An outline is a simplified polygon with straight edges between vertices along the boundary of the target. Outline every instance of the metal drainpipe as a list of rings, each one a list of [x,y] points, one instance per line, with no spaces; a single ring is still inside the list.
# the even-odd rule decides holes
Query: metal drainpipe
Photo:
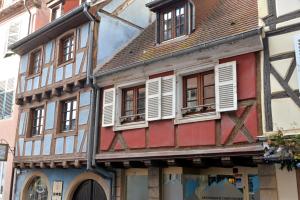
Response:
[[[99,131],[99,126],[98,126],[100,115],[100,89],[95,85],[91,81],[92,70],[93,44],[93,37],[90,37],[89,43],[88,58],[88,62],[87,67],[88,65],[86,84],[91,87],[93,88],[92,95],[91,94],[92,104],[92,108],[90,114],[90,130],[89,135],[87,164],[87,170],[93,170],[92,164],[96,167],[95,156],[97,148]],[[109,177],[107,177],[111,179],[111,200],[115,200],[116,199],[115,195],[116,171],[112,170],[106,170],[109,171]],[[87,9],[87,5],[84,8],[84,14],[91,20],[90,27],[90,36],[93,36],[94,28],[94,19],[90,14]],[[101,170],[99,170],[103,173],[100,173],[104,175],[106,173]],[[95,102],[96,104],[96,113],[94,112],[95,110]],[[95,96],[95,92],[96,94],[96,99]],[[95,171],[100,171],[98,170],[94,170]],[[94,122],[94,126],[92,125]]]
[[[32,14],[30,10],[27,6],[26,4],[26,0],[24,0],[24,6],[28,12],[29,13],[29,17],[28,30],[27,35],[31,34],[30,33],[31,23]]]
[[[86,4],[85,3],[83,12],[90,20],[89,34],[90,38],[89,39],[88,58],[87,62],[87,75],[86,82],[87,86],[89,86],[93,88],[91,95],[91,104],[90,119],[89,128],[90,126],[88,138],[87,158],[87,170],[91,170],[92,169],[92,165],[93,145],[93,136],[94,130],[95,112],[93,112],[95,109],[95,95],[96,91],[90,79],[91,79],[92,67],[93,59],[92,61],[93,53],[93,45],[94,25],[94,18],[89,14],[88,9],[88,5]]]
[[[99,136],[99,127],[100,111],[100,87],[99,89],[96,85],[96,109],[94,126],[94,138],[93,149],[92,162],[92,166],[96,166],[96,162],[95,159],[96,153],[98,148],[97,148]]]

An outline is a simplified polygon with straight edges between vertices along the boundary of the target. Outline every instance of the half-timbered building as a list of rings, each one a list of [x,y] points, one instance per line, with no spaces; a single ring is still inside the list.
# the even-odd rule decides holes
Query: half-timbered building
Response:
[[[259,13],[264,34],[263,42],[264,46],[264,50],[262,54],[261,67],[262,83],[261,87],[262,97],[262,126],[265,136],[277,134],[279,130],[286,137],[293,137],[300,134],[300,101],[299,97],[300,79],[300,52],[299,48],[300,34],[300,2],[297,0],[289,0],[287,1],[277,0],[260,1],[260,6]],[[279,164],[271,165],[264,171],[266,180],[266,184],[262,186],[265,190],[265,194],[270,199],[300,199],[300,174],[299,169],[290,171],[286,169],[281,169],[281,156],[276,159],[272,159]],[[280,155],[280,149],[275,154]]]
[[[94,72],[96,86],[101,93],[101,100],[96,107],[101,110],[99,134],[95,163],[99,166],[107,168],[116,172],[116,198],[124,200],[147,200],[228,199],[259,199],[259,171],[265,167],[257,164],[263,149],[256,139],[261,134],[260,105],[260,70],[259,53],[263,46],[259,25],[257,1],[253,0],[200,0],[153,0],[146,5],[156,16],[156,20],[151,24],[136,38],[107,62],[98,65]]]
[[[10,46],[11,50],[21,56],[16,97],[16,101],[19,106],[19,120],[16,137],[16,146],[14,163],[18,171],[15,183],[15,199],[108,199],[112,199],[113,191],[110,186],[114,181],[114,173],[100,169],[92,169],[92,162],[94,137],[95,121],[98,112],[95,112],[96,100],[99,95],[92,83],[91,74],[96,65],[105,62],[116,51],[141,32],[151,21],[153,17],[148,9],[138,9],[145,1],[101,1],[93,3],[69,0],[61,1],[54,0],[47,3],[50,13],[47,25]]]

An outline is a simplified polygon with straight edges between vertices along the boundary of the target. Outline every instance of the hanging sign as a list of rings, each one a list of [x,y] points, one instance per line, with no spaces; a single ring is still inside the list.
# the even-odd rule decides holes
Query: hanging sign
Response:
[[[9,148],[8,144],[0,144],[0,161],[7,161],[8,152]]]
[[[62,198],[63,186],[63,182],[61,181],[55,181],[53,182],[52,195],[53,193],[52,198],[52,200],[61,200]]]

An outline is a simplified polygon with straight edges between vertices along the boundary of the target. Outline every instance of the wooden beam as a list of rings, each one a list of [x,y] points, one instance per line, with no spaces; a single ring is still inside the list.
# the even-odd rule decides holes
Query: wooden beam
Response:
[[[74,85],[70,84],[65,84],[63,87],[63,92],[67,93],[71,93],[72,91],[72,86]]]
[[[74,84],[75,89],[79,89],[84,87],[84,82],[81,80],[76,80]]]
[[[234,165],[230,157],[223,157],[222,156],[221,161],[222,166],[226,167],[230,167],[234,166]]]
[[[69,165],[67,161],[63,161],[62,163],[62,167],[66,169],[67,168],[69,168]]]
[[[29,167],[30,168],[32,169],[35,168],[34,162],[30,162]]]
[[[40,98],[45,99],[49,99],[51,95],[51,92],[53,91],[45,91],[42,93],[42,97]]]
[[[45,163],[42,161],[41,160],[39,167],[40,165],[41,170],[42,169],[46,168]]]
[[[17,98],[15,102],[16,102],[17,105],[23,105],[24,103],[24,98]]]
[[[176,165],[176,161],[173,159],[169,160],[167,160],[167,164],[170,166],[175,166]]]
[[[25,98],[25,102],[27,103],[31,103],[32,99],[32,96],[28,96],[26,97]]]
[[[56,167],[55,162],[51,161],[50,166],[51,170],[52,169]]]
[[[79,160],[75,160],[74,165],[75,168],[80,168],[81,166],[81,164]]]

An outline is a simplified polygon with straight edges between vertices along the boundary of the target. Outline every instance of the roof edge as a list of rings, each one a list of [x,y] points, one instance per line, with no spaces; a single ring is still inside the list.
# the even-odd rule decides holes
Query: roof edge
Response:
[[[159,57],[144,61],[141,61],[127,65],[124,65],[113,69],[109,69],[101,72],[101,67],[99,71],[94,73],[94,76],[97,78],[104,76],[113,74],[114,73],[126,70],[143,65],[151,64],[152,63],[163,60],[173,57],[176,57],[185,54],[191,53],[196,51],[205,49],[209,48],[223,44],[230,42],[237,41],[235,40],[240,40],[257,35],[261,34],[262,29],[263,28],[259,27],[246,32],[245,32],[234,35],[229,36],[210,41],[205,43],[201,43],[190,48],[175,52],[164,55]]]
[[[87,3],[85,3],[80,6],[66,14],[50,23],[46,25],[40,29],[30,34],[18,41],[8,47],[8,49],[9,49],[15,53],[19,54],[18,48],[19,48],[23,45],[34,39],[38,36],[47,32],[52,31],[50,30],[62,24],[63,24],[68,20],[80,13],[86,11],[84,10],[88,10],[89,6]]]

